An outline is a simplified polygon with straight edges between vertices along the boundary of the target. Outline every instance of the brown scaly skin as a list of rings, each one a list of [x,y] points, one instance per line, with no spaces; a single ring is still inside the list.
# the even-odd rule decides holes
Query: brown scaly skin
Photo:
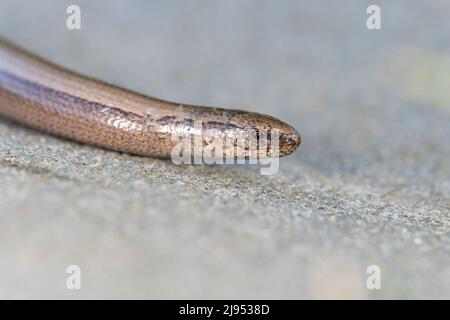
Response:
[[[258,134],[267,131],[269,137],[275,131],[279,130],[279,156],[285,156],[295,151],[301,141],[299,133],[292,127],[273,117],[244,111],[185,105],[165,101],[145,96],[76,74],[54,65],[30,54],[0,39],[0,115],[26,125],[58,136],[108,149],[144,156],[168,158],[178,141],[172,138],[172,134],[199,136],[204,146],[211,142],[206,137],[213,131],[214,138],[229,139],[233,142],[236,137],[248,136],[248,130],[253,130]],[[248,138],[242,143],[234,143],[234,157],[259,158],[276,155],[269,149],[258,148]],[[200,131],[195,129],[194,123],[200,123]]]

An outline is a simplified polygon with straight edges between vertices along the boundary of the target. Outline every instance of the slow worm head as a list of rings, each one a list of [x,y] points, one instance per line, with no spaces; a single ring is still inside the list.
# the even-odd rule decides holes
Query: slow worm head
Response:
[[[0,115],[33,128],[66,138],[108,149],[145,156],[168,158],[179,141],[172,136],[188,136],[199,139],[202,146],[208,145],[212,138],[227,139],[233,141],[231,145],[235,157],[244,155],[248,158],[259,158],[273,155],[270,146],[272,136],[279,135],[277,155],[282,156],[290,154],[297,148],[301,141],[299,133],[295,129],[283,122],[270,116],[244,111],[195,106],[169,102],[149,97],[80,75],[50,63],[0,39]],[[230,150],[226,148],[216,150],[225,156]],[[269,143],[264,145],[260,141],[263,134]],[[204,133],[213,132],[212,136]],[[249,136],[248,132],[256,133]]]

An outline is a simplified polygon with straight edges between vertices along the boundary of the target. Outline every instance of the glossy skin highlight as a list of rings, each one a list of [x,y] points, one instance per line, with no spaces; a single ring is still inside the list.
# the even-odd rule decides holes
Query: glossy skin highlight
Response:
[[[191,134],[204,139],[203,133],[213,131],[217,137],[241,137],[249,130],[260,132],[279,132],[279,156],[285,156],[295,151],[301,141],[299,133],[289,125],[270,116],[245,111],[195,106],[169,102],[146,96],[77,74],[52,64],[0,39],[0,115],[30,127],[79,142],[117,151],[144,156],[163,158],[170,158],[173,148],[178,143],[171,138],[173,133],[184,135]],[[249,153],[258,158],[271,156],[269,150],[259,149]],[[194,123],[201,122],[201,130],[194,131]],[[240,152],[249,151],[251,144],[247,143]],[[207,140],[202,140],[202,144],[208,144]]]

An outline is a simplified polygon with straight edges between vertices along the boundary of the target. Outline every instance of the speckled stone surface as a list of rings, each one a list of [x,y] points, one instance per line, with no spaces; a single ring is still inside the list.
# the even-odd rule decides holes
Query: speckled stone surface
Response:
[[[72,1],[32,1],[0,0],[0,35],[51,60],[85,74],[161,98],[197,104],[236,107],[267,113],[288,121],[302,133],[303,141],[300,151],[281,161],[278,175],[262,177],[256,169],[242,166],[177,166],[168,161],[149,159],[115,153],[55,138],[0,119],[0,298],[411,298],[450,298],[450,98],[447,92],[450,84],[450,4],[446,1],[376,1],[382,9],[382,30],[370,31],[366,29],[366,9],[373,1],[277,1],[134,1],[77,1],[82,11],[82,30],[70,31],[65,28],[66,8]],[[82,268],[82,290],[66,289],[66,267],[75,264]],[[375,264],[381,268],[381,290],[366,289],[366,268]]]

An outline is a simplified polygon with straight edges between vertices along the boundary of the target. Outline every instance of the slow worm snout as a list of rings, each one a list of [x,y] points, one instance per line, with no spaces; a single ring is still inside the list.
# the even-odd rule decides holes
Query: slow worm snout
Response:
[[[198,136],[203,144],[207,144],[205,132],[214,132],[215,137],[228,138],[243,137],[250,131],[256,132],[257,137],[263,132],[267,133],[269,138],[275,132],[279,133],[279,155],[284,156],[293,152],[299,146],[301,139],[297,131],[286,123],[270,116],[244,111],[195,106],[169,102],[149,97],[80,75],[52,64],[0,39],[0,115],[33,128],[38,129],[62,137],[108,149],[139,155],[165,158],[170,157],[173,149],[178,142],[172,138],[174,133]],[[269,156],[267,149],[259,148],[245,140],[241,152],[250,151],[251,158]],[[201,123],[197,131],[195,123]]]

